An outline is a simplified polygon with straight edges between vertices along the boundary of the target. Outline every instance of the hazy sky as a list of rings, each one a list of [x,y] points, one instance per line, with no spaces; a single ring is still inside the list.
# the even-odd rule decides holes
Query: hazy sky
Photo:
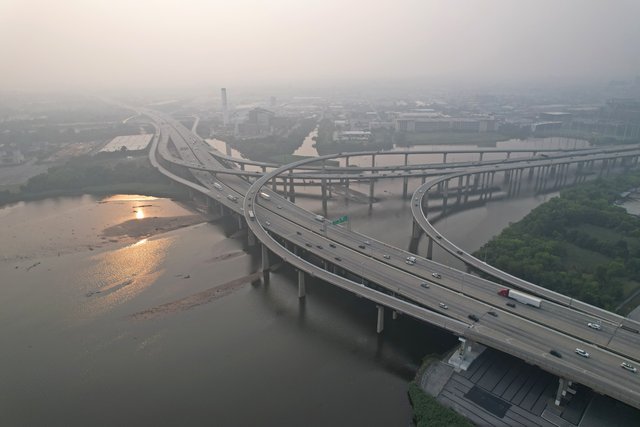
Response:
[[[185,0],[0,0],[0,88],[70,89],[189,86],[193,85],[228,86],[247,84],[311,83],[338,80],[389,80],[409,78],[474,81],[630,78],[640,73],[640,0]]]

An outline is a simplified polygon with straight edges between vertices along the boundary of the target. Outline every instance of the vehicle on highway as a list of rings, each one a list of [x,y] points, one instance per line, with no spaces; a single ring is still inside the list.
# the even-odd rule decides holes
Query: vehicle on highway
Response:
[[[342,261],[342,258],[340,257],[335,257],[334,259],[337,261]]]
[[[583,357],[588,358],[590,357],[590,354],[584,350],[579,348],[576,348],[575,351],[577,354]]]
[[[315,218],[315,220],[322,222],[324,222],[325,218],[324,216],[320,215],[316,215]]]
[[[277,209],[282,209],[282,205],[277,205]]]
[[[322,249],[324,248],[320,245],[316,245],[316,246],[318,249]]]
[[[223,188],[218,182],[214,182],[213,185],[216,189],[220,191],[224,189]]]
[[[249,214],[249,218],[252,220],[256,219],[255,218],[255,215],[253,211],[251,210],[247,213]]]
[[[332,248],[336,248],[336,245],[332,243],[329,243],[329,246]]]
[[[557,351],[552,349],[549,353],[554,356],[560,358],[562,358],[562,355]]]
[[[298,235],[302,235],[303,234],[299,231],[296,231],[297,236]]]
[[[462,255],[463,255],[463,252],[461,250],[457,250],[457,254]]]
[[[503,288],[498,291],[499,295],[510,298],[522,303],[538,308],[540,307],[542,301],[541,299],[525,293],[513,290],[514,289]]]
[[[391,257],[389,255],[385,254],[384,253],[383,258],[389,260]]]
[[[367,239],[364,243],[366,244],[364,245],[371,245],[371,242],[368,240]]]
[[[441,275],[438,273],[434,273],[436,272],[432,273],[432,277],[439,279],[441,279]]]
[[[365,249],[365,246],[362,244],[361,244],[357,246],[361,249]]]
[[[270,200],[271,198],[272,197],[268,194],[264,192],[260,192],[260,197],[266,200]]]
[[[588,327],[596,330],[600,330],[601,329],[601,325],[598,323],[589,322],[587,325]]]
[[[414,265],[416,262],[417,261],[416,257],[412,256],[410,256],[406,258],[406,264],[410,265]]]
[[[268,226],[272,225],[271,224],[270,221],[266,220],[268,221],[265,221],[265,225]]]
[[[238,198],[237,196],[229,194],[227,197],[230,201],[237,202]]]
[[[307,242],[306,244],[305,242],[305,246],[308,247],[312,247],[312,245],[311,244]]]
[[[494,311],[489,311],[486,313],[494,317],[498,317],[498,314]]]
[[[637,371],[637,368],[627,362],[622,362],[621,365],[621,367],[625,369],[634,373],[638,372]]]
[[[423,282],[419,285],[422,287],[428,289],[430,286],[427,282]]]
[[[479,317],[477,315],[473,314],[470,314],[469,313],[468,318],[475,322],[478,322],[479,321]]]
[[[437,240],[438,239],[442,239],[442,236],[440,235],[436,235]]]
[[[516,306],[516,304],[512,302],[507,302],[506,305],[510,307],[515,308]]]
[[[446,310],[447,308],[448,310],[448,306],[445,304],[441,302],[439,303],[439,307]]]

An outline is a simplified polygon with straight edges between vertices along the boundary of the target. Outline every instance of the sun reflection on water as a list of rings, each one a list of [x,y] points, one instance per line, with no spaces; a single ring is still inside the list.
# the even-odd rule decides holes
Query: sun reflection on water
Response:
[[[87,304],[83,304],[81,309],[84,315],[94,316],[114,309],[118,306],[136,297],[148,287],[152,285],[162,273],[161,266],[175,238],[161,238],[159,239],[144,239],[126,247],[96,255],[94,259],[94,264],[85,271],[77,271],[88,283],[86,289]]]
[[[135,215],[136,219],[143,219],[145,217],[143,209],[139,208],[135,211]]]

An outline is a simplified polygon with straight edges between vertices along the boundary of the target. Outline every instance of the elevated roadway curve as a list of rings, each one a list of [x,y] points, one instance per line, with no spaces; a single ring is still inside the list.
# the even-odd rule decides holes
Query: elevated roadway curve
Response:
[[[242,178],[226,176],[213,178],[207,171],[194,171],[196,183],[172,173],[155,159],[156,148],[171,139],[184,160],[204,165],[215,174],[223,166],[202,150],[190,149],[193,145],[178,124],[159,116],[154,120],[160,120],[161,136],[152,148],[154,166],[171,178],[210,197],[235,212],[243,213],[250,230],[267,248],[300,271],[327,281],[390,308],[515,355],[563,377],[575,380],[638,407],[640,392],[636,377],[619,368],[621,355],[606,348],[605,338],[581,327],[582,319],[574,320],[574,310],[546,300],[541,310],[520,306],[515,310],[505,307],[494,291],[497,285],[421,258],[414,267],[404,264],[406,252],[337,227],[317,222],[312,214],[303,210],[262,186],[279,174],[317,159],[306,160],[279,168],[260,178],[251,186]],[[578,346],[590,352],[592,357],[584,360],[571,351]],[[549,354],[549,347],[566,349],[564,358],[558,359]],[[558,330],[569,318],[576,332],[565,333]],[[343,271],[350,271],[366,280],[360,284],[344,275]],[[258,197],[260,191],[270,192],[271,200],[265,200]],[[477,323],[469,320],[468,313],[477,314],[481,320]],[[224,196],[237,193],[239,200],[233,203]],[[309,261],[309,255],[325,264],[321,267]],[[544,316],[553,318],[552,325],[546,326]],[[363,251],[360,246],[367,238],[370,243]],[[216,179],[223,189],[211,188]],[[294,246],[297,253],[293,253],[283,245]],[[438,308],[441,302],[450,307],[446,310]],[[442,276],[437,280],[431,275],[437,272]],[[248,212],[252,210],[256,213],[253,221]],[[419,284],[428,282],[430,286],[426,289]],[[475,280],[481,281],[483,286],[476,286]],[[610,333],[607,325],[602,332]],[[373,282],[376,286],[364,285]],[[328,159],[338,156],[324,156]]]

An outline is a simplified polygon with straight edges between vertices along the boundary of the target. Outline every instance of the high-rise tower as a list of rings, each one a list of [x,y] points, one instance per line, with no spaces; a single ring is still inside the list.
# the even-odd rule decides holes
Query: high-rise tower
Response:
[[[222,105],[223,121],[224,126],[227,126],[229,123],[229,115],[227,99],[227,95],[226,88],[222,88],[221,91],[221,101]]]

